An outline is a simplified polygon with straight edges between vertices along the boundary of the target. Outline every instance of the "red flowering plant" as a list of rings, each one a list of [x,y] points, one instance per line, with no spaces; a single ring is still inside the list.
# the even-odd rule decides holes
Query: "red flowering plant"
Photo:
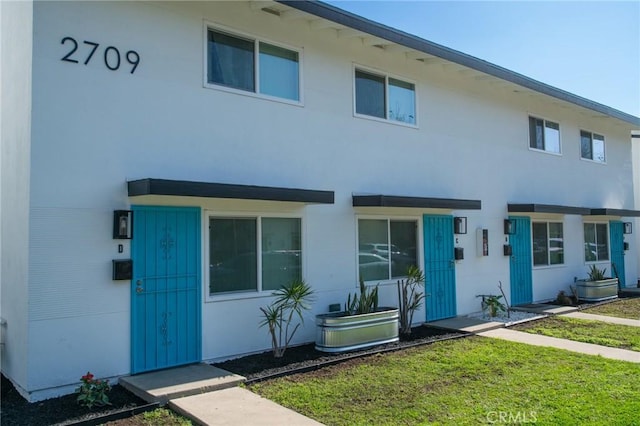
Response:
[[[102,380],[98,379],[94,380],[94,375],[87,371],[87,374],[81,377],[81,386],[75,391],[79,393],[77,399],[77,403],[90,409],[94,406],[98,406],[111,405],[107,394],[111,389],[108,380]]]

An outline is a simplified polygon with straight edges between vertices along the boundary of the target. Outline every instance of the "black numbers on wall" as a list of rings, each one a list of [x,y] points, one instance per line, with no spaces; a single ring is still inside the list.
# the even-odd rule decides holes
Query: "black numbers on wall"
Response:
[[[60,59],[63,61],[78,64],[82,59],[85,66],[91,61],[94,55],[99,48],[101,44],[84,40],[83,45],[79,51],[79,44],[74,38],[66,36],[62,39],[61,44],[67,46],[70,50]],[[103,51],[103,60],[105,67],[112,71],[116,71],[120,69],[123,57],[130,69],[130,73],[133,74],[140,63],[140,56],[135,50],[129,50],[122,56],[118,48],[111,46],[107,46]]]

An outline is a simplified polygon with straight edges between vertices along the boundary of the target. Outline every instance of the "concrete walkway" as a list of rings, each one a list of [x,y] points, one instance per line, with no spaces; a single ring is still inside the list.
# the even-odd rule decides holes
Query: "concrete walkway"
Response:
[[[168,404],[170,408],[202,425],[225,425],[234,426],[238,425],[269,426],[291,425],[302,426],[322,426],[322,424],[313,420],[240,387],[235,387],[214,392],[171,400]]]
[[[590,314],[581,312],[574,312],[562,315],[566,317],[587,320],[591,320],[604,322],[613,324],[633,326],[640,327],[640,320],[638,320],[601,315]]]
[[[501,328],[478,333],[479,336],[495,338],[538,346],[552,347],[585,354],[601,356],[605,358],[619,360],[636,363],[640,363],[640,352],[608,347],[592,344],[545,336]]]
[[[168,404],[171,408],[200,425],[253,425],[257,426],[284,425],[317,426],[321,424],[289,409],[272,402],[238,386],[246,378],[206,364],[202,363],[119,378],[119,383],[128,390],[148,402],[158,402],[162,404]]]

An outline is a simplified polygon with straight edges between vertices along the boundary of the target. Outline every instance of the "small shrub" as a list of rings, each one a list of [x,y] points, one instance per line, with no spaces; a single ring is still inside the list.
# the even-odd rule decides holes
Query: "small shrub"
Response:
[[[605,278],[606,268],[600,269],[595,265],[591,265],[591,266],[588,273],[589,281],[597,281],[604,280]]]
[[[359,280],[360,290],[360,296],[355,292],[351,300],[352,295],[349,293],[347,302],[345,306],[345,311],[352,315],[357,314],[364,314],[374,312],[378,309],[378,284],[370,291],[368,292],[362,276]]]
[[[424,292],[418,291],[421,287],[421,283],[424,283],[425,279],[424,273],[418,268],[412,265],[408,268],[407,277],[403,280],[398,280],[397,283],[399,306],[399,311],[400,333],[406,335],[411,334],[411,328],[413,316],[416,310],[421,306],[425,296]]]
[[[82,384],[75,390],[80,394],[77,398],[77,403],[90,409],[97,406],[111,405],[107,394],[111,389],[108,380],[100,380],[98,379],[94,380],[94,375],[87,371],[87,374],[81,377]]]
[[[273,353],[275,358],[281,358],[284,354],[290,342],[298,328],[304,322],[302,311],[310,309],[309,303],[313,297],[313,291],[309,285],[302,280],[294,280],[293,282],[274,292],[276,299],[272,304],[266,307],[259,307],[265,319],[260,323],[261,327],[267,325],[271,336],[272,347]],[[290,328],[294,319],[295,314],[300,320],[291,331]]]
[[[487,309],[489,317],[496,317],[498,314],[498,312],[505,312],[506,308],[504,304],[499,300],[504,296],[491,295],[483,296],[482,304],[481,302],[483,312]]]

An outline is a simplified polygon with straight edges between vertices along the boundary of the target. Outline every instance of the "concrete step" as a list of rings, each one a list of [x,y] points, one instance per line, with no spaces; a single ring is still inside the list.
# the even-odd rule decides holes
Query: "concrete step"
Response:
[[[545,315],[555,315],[564,314],[572,312],[578,311],[577,307],[568,306],[554,305],[539,303],[532,304],[522,305],[515,306],[511,308],[513,311],[517,311],[535,313]]]
[[[505,323],[494,321],[487,321],[480,319],[465,317],[457,317],[451,318],[425,323],[429,326],[448,330],[452,330],[471,333],[477,333],[498,328],[504,327]]]
[[[148,402],[157,402],[164,405],[171,399],[184,397],[233,387],[244,381],[244,377],[226,371],[207,364],[202,363],[124,377],[120,378],[119,383],[126,389]]]

